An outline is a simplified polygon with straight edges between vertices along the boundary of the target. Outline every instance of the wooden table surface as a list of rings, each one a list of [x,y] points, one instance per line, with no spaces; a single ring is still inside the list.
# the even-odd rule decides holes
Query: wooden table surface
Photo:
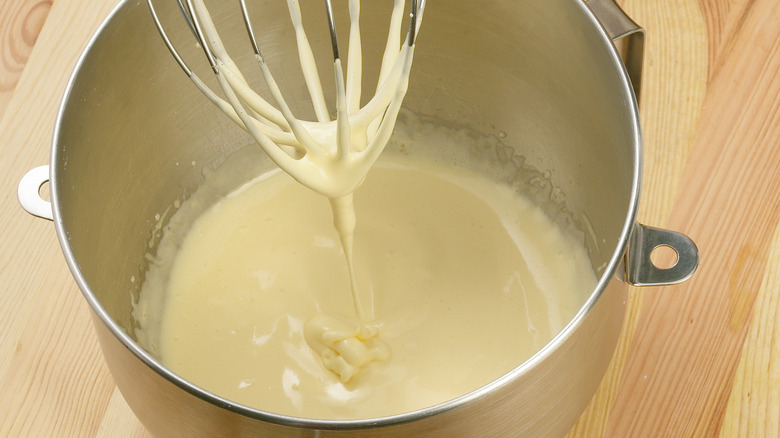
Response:
[[[700,269],[690,281],[675,287],[631,289],[624,331],[611,367],[593,401],[570,435],[623,437],[780,436],[780,108],[780,2],[776,0],[622,0],[623,8],[648,31],[641,109],[645,143],[645,175],[639,220],[646,224],[681,231],[696,240],[701,254]],[[88,308],[65,264],[52,223],[29,216],[17,205],[16,184],[29,168],[48,163],[53,122],[66,81],[87,40],[114,5],[115,0],[1,0],[0,9],[0,231],[0,436],[71,437],[140,437],[148,435],[119,394],[104,363],[92,328]]]

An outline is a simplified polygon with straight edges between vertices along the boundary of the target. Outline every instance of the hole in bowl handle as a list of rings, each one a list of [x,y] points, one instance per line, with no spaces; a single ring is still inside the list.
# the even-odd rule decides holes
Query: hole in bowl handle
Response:
[[[695,243],[686,235],[673,231],[650,227],[636,222],[633,229],[626,254],[626,282],[635,286],[651,286],[677,284],[689,279],[698,267],[699,255]],[[651,255],[658,247],[669,247],[677,254],[677,262],[667,268],[658,268],[651,259]]]
[[[40,195],[40,189],[50,178],[48,165],[43,165],[32,169],[25,174],[19,182],[17,194],[19,202],[24,210],[33,215],[49,220],[53,220],[51,203],[43,199]]]
[[[600,22],[613,42],[626,68],[637,102],[639,101],[641,85],[642,70],[644,53],[644,29],[632,20],[618,5],[614,0],[586,0],[586,4]]]

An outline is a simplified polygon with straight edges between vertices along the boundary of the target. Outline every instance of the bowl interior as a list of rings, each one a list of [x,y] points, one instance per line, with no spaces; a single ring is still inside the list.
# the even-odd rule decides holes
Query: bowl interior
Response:
[[[543,206],[560,224],[580,229],[594,268],[601,276],[612,277],[623,245],[622,236],[632,219],[638,179],[639,131],[634,100],[614,52],[591,16],[574,0],[522,1],[486,0],[462,2],[428,2],[419,38],[405,107],[418,115],[451,126],[466,127],[479,136],[501,138],[502,148],[498,152],[518,170],[515,183]],[[240,150],[250,158],[236,181],[225,181],[224,191],[273,165],[246,135],[200,94],[178,67],[163,44],[143,2],[124,2],[92,41],[77,68],[62,105],[54,141],[52,190],[58,229],[67,255],[86,295],[110,317],[109,322],[133,337],[132,301],[137,296],[148,257],[153,257],[160,227],[210,172]],[[265,2],[253,10],[261,48],[295,114],[311,117],[306,89],[298,65],[294,34],[284,2]],[[372,95],[386,33],[390,2],[364,2],[361,18],[365,67],[364,96]],[[213,14],[227,46],[256,89],[264,90],[237,8],[213,3]],[[329,100],[333,104],[330,40],[320,1],[302,1],[301,9]],[[183,57],[208,84],[215,84],[204,58],[173,2],[158,2],[159,13]],[[347,30],[344,10],[335,16],[341,31]],[[345,32],[339,39],[345,45],[348,40]]]

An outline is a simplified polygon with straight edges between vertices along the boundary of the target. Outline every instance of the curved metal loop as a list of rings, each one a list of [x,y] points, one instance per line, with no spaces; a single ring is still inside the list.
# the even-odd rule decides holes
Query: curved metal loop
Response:
[[[600,22],[613,42],[625,65],[637,102],[639,101],[640,95],[644,53],[644,29],[632,20],[618,5],[614,0],[586,0],[586,4]]]
[[[697,268],[699,259],[698,249],[693,241],[688,237],[678,232],[655,228],[636,223],[632,232],[629,243],[629,247],[626,254],[626,282],[635,286],[651,286],[677,284],[682,282],[691,277]],[[665,246],[673,249],[678,257],[673,266],[664,269],[656,266],[651,259],[651,255],[656,248]]]
[[[24,210],[33,215],[44,219],[53,220],[52,207],[50,202],[43,199],[40,195],[39,190],[50,178],[48,165],[42,165],[34,168],[27,172],[22,178],[19,183],[17,193],[18,200]]]

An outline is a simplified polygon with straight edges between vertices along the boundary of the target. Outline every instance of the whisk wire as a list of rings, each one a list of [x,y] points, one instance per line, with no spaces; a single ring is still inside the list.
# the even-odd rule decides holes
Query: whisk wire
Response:
[[[338,43],[338,39],[336,29],[331,0],[324,0],[326,9],[326,13],[330,36],[334,61],[340,59]]]
[[[194,29],[197,38],[206,56],[211,67],[215,74],[219,73],[217,66],[216,58],[211,48],[208,43],[199,19],[198,14],[193,13],[193,5],[192,0],[187,0],[186,2],[189,18]]]
[[[345,167],[357,161],[364,172],[375,161],[390,135],[408,85],[408,77],[415,43],[426,0],[411,0],[411,11],[405,44],[399,44],[404,0],[395,1],[375,94],[361,109],[360,94],[362,73],[359,0],[349,0],[350,38],[346,81],[341,63],[336,29],[331,0],[324,0],[333,53],[336,94],[336,121],[331,123],[312,50],[302,24],[298,1],[288,0],[288,8],[295,30],[300,62],[317,119],[316,123],[300,120],[293,114],[263,57],[249,14],[246,0],[239,0],[242,17],[261,71],[276,107],[252,89],[225,49],[207,10],[202,0],[176,0],[182,15],[203,50],[227,101],[220,97],[197,76],[182,58],[167,35],[151,0],[146,0],[156,27],[177,63],[203,94],[238,125],[250,133],[275,163],[305,185],[331,197],[345,195],[362,182],[362,177],[345,186],[324,190],[317,190],[327,184],[328,176],[310,170],[318,168],[315,162],[323,159],[341,161]]]
[[[255,54],[262,58],[262,54],[260,49],[257,43],[257,39],[254,32],[254,29],[251,23],[248,10],[246,3],[246,0],[240,0],[241,11],[243,20],[250,40],[251,45]]]

